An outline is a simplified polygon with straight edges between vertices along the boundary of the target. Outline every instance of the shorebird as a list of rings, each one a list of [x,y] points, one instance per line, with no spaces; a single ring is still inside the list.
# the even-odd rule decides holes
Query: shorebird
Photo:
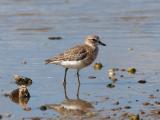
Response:
[[[102,42],[101,43],[99,36],[95,35],[90,35],[86,37],[84,44],[80,45],[78,45],[65,51],[65,52],[58,55],[54,57],[50,58],[46,60],[45,61],[46,64],[55,64],[63,66],[65,69],[64,79],[63,83],[65,95],[65,98],[68,99],[68,97],[66,91],[66,78],[68,69],[77,69],[78,86],[77,97],[78,99],[79,97],[79,89],[80,85],[79,72],[81,69],[87,67],[89,65],[96,59],[99,49],[98,50],[98,45],[102,45],[105,46],[107,45]]]

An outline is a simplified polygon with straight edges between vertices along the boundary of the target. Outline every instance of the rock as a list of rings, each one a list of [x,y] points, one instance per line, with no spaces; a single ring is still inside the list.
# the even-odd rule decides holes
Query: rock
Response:
[[[143,105],[146,106],[151,105],[149,102],[144,102]]]
[[[97,77],[90,75],[92,76],[88,76],[88,79],[95,79]]]
[[[5,113],[4,116],[8,118],[9,118],[13,115],[10,113]]]
[[[2,94],[5,96],[3,97],[7,97],[11,94],[7,93]]]
[[[136,72],[136,68],[130,67],[132,68],[128,68],[128,70],[127,70],[129,74],[135,74]]]
[[[140,114],[144,115],[145,113],[145,111],[144,110],[140,110]]]
[[[47,106],[43,105],[40,107],[40,110],[44,111],[47,110]]]
[[[101,63],[96,63],[93,65],[94,69],[95,70],[101,70],[103,66]]]
[[[131,109],[131,106],[126,106],[123,108],[127,109]]]
[[[160,109],[156,109],[158,110],[152,110],[150,111],[152,114],[157,116],[158,115],[159,117],[160,113]]]
[[[133,51],[135,49],[132,48],[128,48],[129,51]]]
[[[107,84],[106,87],[110,88],[114,88],[115,86],[116,85],[109,83],[111,84]]]
[[[120,104],[119,101],[117,101],[113,104],[115,105],[119,105]]]
[[[160,105],[160,102],[159,101],[155,101],[156,106],[157,105]]]
[[[148,97],[151,99],[153,99],[158,98],[152,94]]]
[[[125,76],[124,75],[120,75],[121,78]]]
[[[146,82],[146,80],[139,80],[138,83],[143,84],[147,83]]]
[[[2,119],[3,118],[1,114],[0,115],[0,119]]]
[[[108,78],[114,82],[116,82],[118,79],[114,76]]]
[[[26,60],[22,60],[21,64],[27,64],[27,61]]]
[[[21,85],[30,86],[32,83],[32,79],[30,79],[30,78],[18,75],[14,75],[14,79],[15,79],[17,85]]]
[[[33,110],[29,107],[24,107],[24,110],[26,111],[30,111]]]
[[[59,40],[64,39],[62,37],[58,36],[51,36],[53,37],[48,37],[49,40]]]
[[[130,115],[128,116],[129,120],[140,120],[139,114],[137,115],[131,114],[133,115]]]
[[[109,69],[108,72],[108,76],[111,77],[115,76],[116,75],[115,70],[111,69]]]
[[[127,70],[123,68],[119,70],[123,72]]]

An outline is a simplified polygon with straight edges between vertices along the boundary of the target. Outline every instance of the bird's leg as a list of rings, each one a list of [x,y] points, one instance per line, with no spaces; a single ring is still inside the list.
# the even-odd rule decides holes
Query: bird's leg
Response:
[[[69,68],[65,68],[65,74],[63,83],[65,96],[66,99],[69,99],[67,95],[66,86],[66,77],[68,69]]]
[[[79,94],[80,86],[80,82],[79,75],[80,77],[79,73],[79,70],[77,70],[77,74],[78,84],[77,95],[77,99],[79,99]]]

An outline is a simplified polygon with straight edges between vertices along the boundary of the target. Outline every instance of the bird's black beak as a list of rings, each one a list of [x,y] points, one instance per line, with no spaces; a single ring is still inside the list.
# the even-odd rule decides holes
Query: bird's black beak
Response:
[[[107,45],[103,43],[104,42],[99,41],[99,44],[105,46]]]

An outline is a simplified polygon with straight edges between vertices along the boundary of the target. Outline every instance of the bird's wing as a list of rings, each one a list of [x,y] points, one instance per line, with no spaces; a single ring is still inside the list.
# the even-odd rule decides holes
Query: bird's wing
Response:
[[[57,61],[75,61],[84,59],[86,57],[88,52],[87,51],[84,46],[78,45],[80,46],[76,46],[70,49],[69,49],[63,53],[58,55],[59,56],[52,57],[54,58],[50,58],[45,61],[47,63],[53,63]]]

